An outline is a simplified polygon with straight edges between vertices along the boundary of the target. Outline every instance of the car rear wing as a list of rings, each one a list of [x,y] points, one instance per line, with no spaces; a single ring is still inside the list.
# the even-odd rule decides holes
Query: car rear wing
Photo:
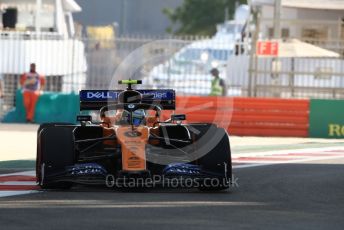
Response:
[[[79,94],[80,98],[80,110],[98,110],[106,105],[113,104],[118,104],[118,94],[124,90],[81,90]],[[156,90],[149,90],[141,89],[136,91],[140,92],[143,96],[142,103],[158,105],[164,110],[175,110],[176,106],[175,91],[170,89]]]

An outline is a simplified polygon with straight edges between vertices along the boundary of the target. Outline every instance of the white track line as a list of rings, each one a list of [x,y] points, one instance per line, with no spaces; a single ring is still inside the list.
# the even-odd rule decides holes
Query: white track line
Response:
[[[27,190],[29,191],[0,191],[0,197],[7,197],[11,196],[22,195],[31,194],[39,192],[40,191],[31,190]]]
[[[36,172],[35,170],[31,170],[29,171],[25,171],[12,173],[4,174],[0,174],[0,177],[9,176],[23,175],[24,176],[36,176]]]
[[[22,186],[20,185],[28,186],[26,185],[32,186],[30,185],[34,186],[38,184],[34,181],[7,181],[5,182],[0,182],[0,186],[9,185]]]
[[[316,154],[319,153],[332,155],[337,153],[335,151],[343,151],[344,147],[327,147],[325,148],[314,148],[295,150],[286,150],[278,151],[260,152],[256,153],[238,154],[234,154],[235,156],[233,163],[237,163],[241,165],[238,165],[233,166],[234,169],[255,167],[272,165],[279,164],[301,163],[304,162],[324,160],[328,160],[344,158],[344,153],[341,152],[341,155],[336,156],[306,157],[299,159],[290,160],[280,161],[260,161],[258,162],[253,160],[249,161],[240,160],[236,161],[235,159],[239,157],[257,157],[259,160],[259,157],[281,157],[279,156],[273,156],[276,155],[283,154],[298,153],[302,154],[303,153],[308,153],[312,152]],[[293,154],[290,158],[296,158]],[[331,152],[325,152],[327,151],[333,151]]]
[[[344,144],[343,147],[327,147],[313,148],[299,149],[279,150],[274,150],[261,152],[245,153],[238,153],[232,152],[232,158],[241,157],[261,156],[266,156],[279,154],[302,153],[307,153],[311,152],[318,153],[323,153],[323,151],[336,151],[334,150],[344,151]],[[336,152],[332,152],[330,153],[334,153]]]

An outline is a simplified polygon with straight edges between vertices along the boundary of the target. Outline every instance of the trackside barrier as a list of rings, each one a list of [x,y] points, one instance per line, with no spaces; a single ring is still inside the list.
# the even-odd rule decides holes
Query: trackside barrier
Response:
[[[309,119],[309,100],[289,99],[259,98],[245,98],[237,97],[233,98],[201,97],[184,97],[177,97],[177,113],[185,113],[189,122],[213,122],[223,127],[228,128],[228,132],[232,135],[249,136],[274,136],[297,137],[308,137]]]
[[[310,137],[333,138],[344,138],[344,100],[331,100],[315,99],[311,99],[310,104],[310,126],[309,135]]]
[[[79,95],[71,93],[67,94],[51,92],[44,92],[40,97],[36,105],[36,107],[34,119],[36,123],[55,122],[62,122],[75,123],[77,114],[79,114]],[[26,119],[25,118],[25,110],[23,104],[23,98],[22,94],[19,89],[16,93],[16,106],[8,113],[4,117],[2,122],[7,123],[24,123]]]
[[[230,132],[237,135],[271,136],[308,137],[309,119],[309,100],[262,98],[234,98],[234,110],[230,128]]]
[[[308,137],[309,117],[309,100],[287,99],[251,98],[245,98],[237,97],[233,98],[221,97],[177,96],[177,114],[182,113],[186,114],[188,122],[206,122],[215,123],[220,126],[228,129],[230,135],[251,136],[277,136]],[[79,98],[77,94],[66,94],[49,92],[45,92],[39,99],[36,107],[35,120],[37,123],[50,122],[68,122],[75,123],[76,114],[79,114]],[[25,114],[23,104],[23,100],[21,92],[17,90],[16,97],[16,108],[11,111],[4,117],[3,122],[11,123],[15,123],[25,122]],[[166,110],[163,114],[163,119],[167,119],[172,112]]]

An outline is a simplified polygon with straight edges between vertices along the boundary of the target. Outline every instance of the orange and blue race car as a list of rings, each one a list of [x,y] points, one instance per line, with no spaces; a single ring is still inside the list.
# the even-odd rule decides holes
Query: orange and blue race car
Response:
[[[76,184],[95,185],[128,188],[163,186],[170,187],[196,187],[202,190],[220,190],[227,189],[231,183],[232,172],[231,153],[229,138],[226,130],[210,123],[187,123],[185,114],[172,114],[168,120],[160,121],[162,113],[166,110],[174,111],[176,106],[175,91],[167,89],[147,90],[141,89],[135,90],[131,87],[136,84],[141,84],[141,80],[120,80],[118,84],[126,84],[127,88],[123,90],[80,90],[80,109],[83,115],[77,116],[77,124],[57,123],[47,123],[40,126],[38,132],[36,171],[38,184],[44,189],[67,189]],[[92,116],[88,115],[90,111],[98,111],[99,119],[92,121]]]

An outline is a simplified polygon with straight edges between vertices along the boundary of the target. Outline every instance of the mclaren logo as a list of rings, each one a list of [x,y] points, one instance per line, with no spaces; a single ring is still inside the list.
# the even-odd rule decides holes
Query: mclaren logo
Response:
[[[111,93],[109,92],[87,92],[87,98],[90,99],[96,98],[97,99],[111,99],[113,98]]]

